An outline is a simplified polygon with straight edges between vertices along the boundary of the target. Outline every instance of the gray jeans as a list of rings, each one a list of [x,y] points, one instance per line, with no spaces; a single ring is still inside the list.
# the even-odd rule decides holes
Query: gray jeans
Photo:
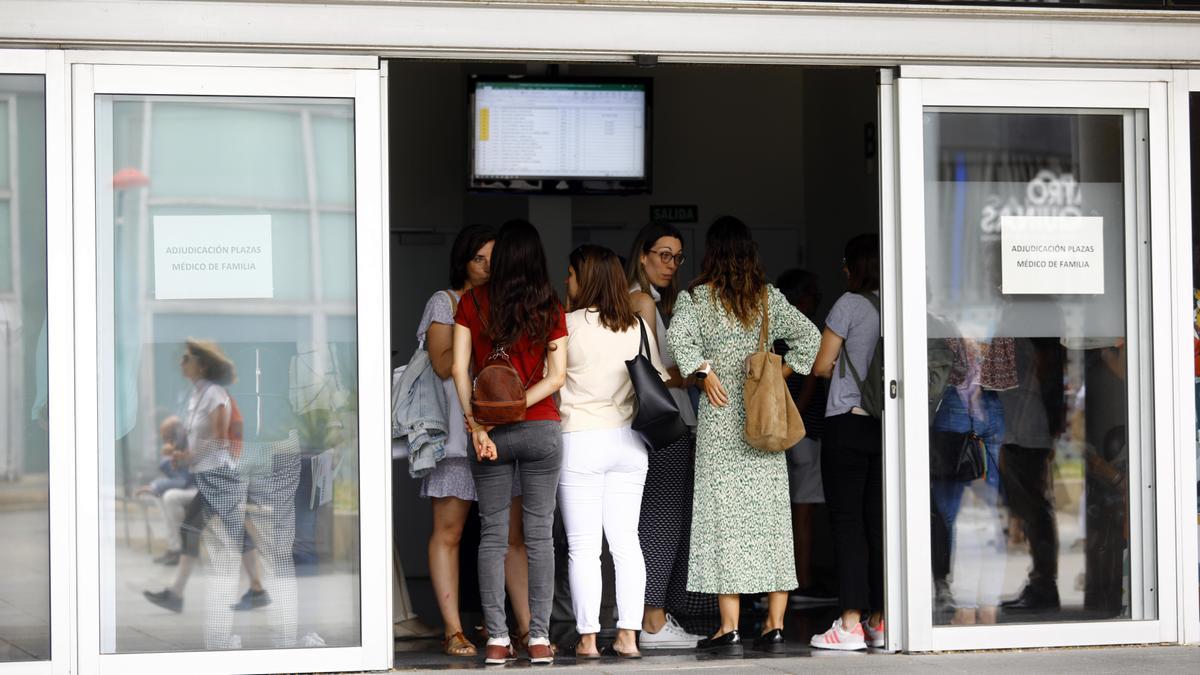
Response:
[[[527,421],[495,428],[490,435],[497,447],[497,460],[484,462],[472,461],[472,471],[475,482],[481,523],[481,535],[478,553],[479,587],[484,618],[490,637],[504,637],[509,634],[505,611],[505,584],[504,563],[508,546],[509,511],[512,498],[513,473],[518,466],[523,497],[523,522],[529,569],[530,637],[547,637],[553,596],[554,576],[554,552],[552,534],[557,489],[562,458],[562,434],[558,421]]]

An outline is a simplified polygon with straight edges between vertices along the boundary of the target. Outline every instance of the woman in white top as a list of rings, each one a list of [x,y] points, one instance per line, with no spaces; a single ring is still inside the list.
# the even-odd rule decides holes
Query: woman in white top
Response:
[[[186,438],[186,448],[175,450],[174,457],[177,465],[188,467],[199,483],[203,480],[200,474],[233,468],[234,460],[230,452],[234,447],[231,436],[232,401],[225,387],[236,381],[236,371],[233,363],[214,341],[188,339],[180,361],[180,372],[191,384],[191,391],[181,418]],[[184,591],[199,556],[200,534],[204,529],[207,515],[213,508],[202,489],[188,506],[181,535],[182,549],[175,578],[170,586],[160,591],[144,591],[143,595],[151,603],[175,612],[182,611]],[[257,566],[252,565],[247,567],[253,577]]]
[[[638,533],[638,520],[647,467],[647,451],[639,436],[630,427],[637,406],[625,362],[637,356],[641,343],[641,330],[617,255],[609,249],[585,244],[571,253],[567,284],[571,310],[566,319],[568,333],[566,382],[561,391],[560,411],[563,434],[563,460],[559,485],[559,501],[569,545],[569,582],[580,641],[576,648],[577,658],[596,658],[601,596],[600,556],[602,539],[606,537],[615,565],[618,636],[613,647],[619,656],[639,657],[636,633],[641,628],[646,574]],[[666,379],[653,332],[649,331],[651,362]]]

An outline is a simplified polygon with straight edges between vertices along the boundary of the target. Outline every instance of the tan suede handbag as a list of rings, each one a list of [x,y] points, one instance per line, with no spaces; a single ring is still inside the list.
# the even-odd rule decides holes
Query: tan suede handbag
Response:
[[[747,357],[744,390],[745,419],[744,440],[751,446],[762,451],[775,452],[787,450],[804,438],[805,428],[799,412],[787,388],[782,369],[782,358],[772,350],[768,340],[769,333],[768,288],[764,286],[762,301],[762,318],[760,332],[759,349]]]

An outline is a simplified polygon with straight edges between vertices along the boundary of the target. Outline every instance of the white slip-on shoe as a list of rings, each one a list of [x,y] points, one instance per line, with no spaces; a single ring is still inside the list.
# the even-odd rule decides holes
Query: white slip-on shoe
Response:
[[[639,645],[641,650],[668,649],[688,649],[695,648],[697,644],[704,636],[688,633],[671,615],[667,613],[666,622],[658,632],[652,633],[642,630],[640,636]]]

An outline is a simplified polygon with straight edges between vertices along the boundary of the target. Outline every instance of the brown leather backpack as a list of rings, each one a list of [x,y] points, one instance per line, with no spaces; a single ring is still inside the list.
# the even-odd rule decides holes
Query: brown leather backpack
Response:
[[[509,424],[526,420],[526,390],[532,383],[536,370],[524,383],[504,347],[496,344],[473,381],[471,402],[473,419],[477,423],[490,426]],[[486,321],[474,293],[471,297],[480,320],[486,332]]]

